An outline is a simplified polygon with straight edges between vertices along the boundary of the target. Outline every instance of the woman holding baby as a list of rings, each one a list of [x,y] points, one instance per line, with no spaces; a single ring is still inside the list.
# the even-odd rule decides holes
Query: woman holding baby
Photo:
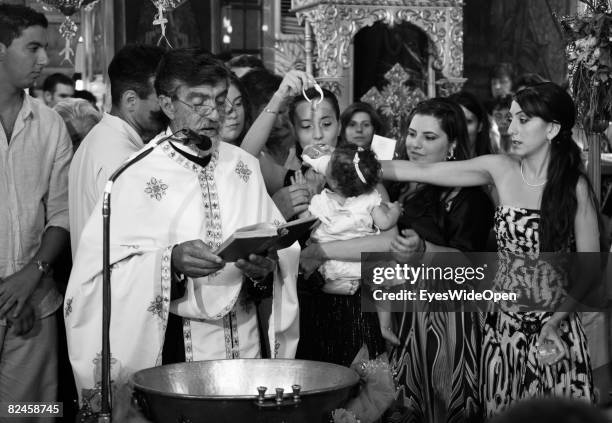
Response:
[[[478,314],[472,313],[428,311],[402,314],[401,334],[399,320],[394,327],[381,328],[384,337],[397,347],[392,358],[404,395],[403,406],[390,413],[389,419],[397,418],[397,412],[411,421],[428,422],[454,422],[479,421],[481,413],[478,397],[478,369],[481,338]],[[393,195],[403,205],[403,213],[398,222],[398,234],[391,243],[391,250],[408,261],[412,255],[432,252],[484,251],[493,220],[494,208],[486,192],[479,187],[463,188],[450,188],[408,182],[400,185]],[[411,162],[430,163],[469,159],[469,140],[463,112],[457,104],[446,99],[437,98],[420,102],[414,110],[405,144],[406,154]]]

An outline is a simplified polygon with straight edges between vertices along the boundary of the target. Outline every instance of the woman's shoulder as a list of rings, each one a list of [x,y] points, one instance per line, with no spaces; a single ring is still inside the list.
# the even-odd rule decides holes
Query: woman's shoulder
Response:
[[[470,160],[486,162],[491,168],[501,170],[505,170],[510,167],[515,167],[519,162],[517,158],[513,156],[506,154],[489,154],[476,157]]]

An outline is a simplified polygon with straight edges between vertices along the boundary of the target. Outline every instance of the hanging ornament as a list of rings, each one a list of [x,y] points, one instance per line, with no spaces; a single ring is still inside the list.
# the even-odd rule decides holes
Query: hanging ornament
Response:
[[[58,54],[63,57],[62,64],[66,61],[72,64],[71,58],[74,54],[74,51],[71,46],[72,40],[76,37],[78,30],[76,23],[70,17],[83,7],[93,8],[99,0],[37,0],[43,5],[43,9],[47,11],[59,10],[66,18],[59,28],[59,33],[65,41],[65,46]]]
[[[63,23],[60,25],[59,30],[60,35],[64,38],[65,42],[65,46],[59,53],[60,57],[63,55],[62,65],[66,61],[72,64],[71,57],[75,54],[71,47],[71,43],[77,34],[78,27],[74,21],[70,17],[66,17]]]
[[[173,48],[166,36],[166,25],[168,21],[164,14],[174,9],[184,2],[186,0],[151,0],[154,5],[157,9],[157,13],[154,18],[153,25],[160,25],[161,34],[160,38],[157,43],[158,47],[164,40],[169,48]]]

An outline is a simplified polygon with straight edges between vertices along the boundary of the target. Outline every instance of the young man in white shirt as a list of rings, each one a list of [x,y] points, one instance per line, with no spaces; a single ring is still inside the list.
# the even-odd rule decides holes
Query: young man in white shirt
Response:
[[[0,8],[0,168],[0,295],[0,403],[57,401],[57,323],[55,313],[62,303],[62,298],[49,271],[51,265],[59,254],[68,244],[68,169],[72,154],[72,146],[66,127],[60,116],[41,102],[26,95],[24,89],[31,86],[47,63],[47,21],[44,15],[24,6],[2,4]],[[26,418],[22,421],[38,421]]]
[[[69,202],[72,252],[73,258],[76,254],[79,239],[85,223],[91,214],[96,203],[102,194],[107,180],[111,175],[130,155],[139,150],[151,139],[163,129],[167,121],[161,111],[153,85],[156,68],[164,52],[159,46],[129,45],[121,49],[112,60],[108,70],[111,87],[112,105],[110,113],[105,113],[102,119],[85,137],[76,152],[70,169],[69,182]]]

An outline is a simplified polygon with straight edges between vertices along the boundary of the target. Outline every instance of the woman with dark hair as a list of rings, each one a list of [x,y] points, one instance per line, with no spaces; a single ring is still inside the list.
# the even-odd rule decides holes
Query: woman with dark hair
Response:
[[[222,141],[235,145],[240,145],[251,124],[251,108],[248,96],[244,86],[240,80],[235,74],[230,74],[230,82],[227,95],[227,100],[231,105],[231,109],[227,111],[221,128],[219,134]]]
[[[444,186],[467,186],[495,184],[501,201],[495,216],[495,229],[499,253],[503,256],[565,251],[600,252],[600,234],[597,207],[591,186],[585,174],[579,148],[571,137],[575,118],[575,106],[569,94],[556,84],[548,82],[523,89],[516,94],[510,108],[511,122],[509,129],[512,139],[509,155],[488,155],[465,161],[426,164],[403,161],[383,162],[384,177],[395,180],[424,182]],[[540,295],[560,297],[553,309],[562,311],[538,311],[520,312],[504,307],[497,313],[487,313],[485,320],[483,350],[480,361],[481,397],[487,417],[504,410],[517,400],[544,395],[560,396],[593,400],[592,374],[583,327],[577,314],[568,307],[565,282],[544,277],[523,266],[524,274],[499,275],[496,281],[502,289],[516,292],[519,288],[522,301],[537,301]],[[552,344],[552,360],[545,360],[537,345]]]
[[[400,413],[409,420],[429,423],[474,421],[481,413],[478,397],[478,362],[480,350],[480,329],[478,315],[428,307],[426,312],[406,313],[401,317],[404,323],[399,334],[399,347],[393,361],[398,364],[397,373],[405,394],[405,409]],[[398,198],[404,210],[398,224],[399,233],[391,243],[391,250],[398,253],[408,261],[411,256],[425,252],[483,251],[493,222],[493,205],[484,190],[479,187],[461,188],[449,188],[412,183],[404,184]],[[444,98],[435,98],[418,103],[411,119],[405,144],[406,152],[411,163],[426,164],[468,160],[470,144],[463,112],[457,104]],[[398,344],[391,327],[384,327],[384,318],[381,317],[381,330],[385,338],[392,343]]]
[[[289,119],[292,124],[296,135],[295,152],[297,158],[301,158],[303,149],[309,145],[322,144],[334,147],[338,144],[338,138],[340,130],[339,117],[339,105],[335,94],[326,89],[322,89],[323,98],[315,88],[310,88],[304,91],[305,95],[301,94],[294,96],[289,105],[288,113]],[[301,169],[291,169],[286,172],[283,183],[286,189],[290,190],[303,187],[307,187],[307,195],[296,196],[292,194],[292,199],[299,198],[294,203],[294,215],[308,208],[312,195],[320,193],[325,184],[325,177],[309,167],[302,165]],[[305,184],[299,183],[291,183],[296,175],[296,170],[304,176],[298,180],[305,180]]]
[[[301,94],[294,97],[289,106],[289,117],[295,128],[299,147],[301,150],[308,145],[315,144],[325,144],[335,147],[338,142],[338,138],[340,131],[339,116],[340,118],[340,110],[338,101],[335,95],[329,90],[322,88],[323,98],[321,99],[318,91],[314,88],[310,88],[305,91],[305,96]]]
[[[361,289],[342,294],[326,292],[324,278],[316,269],[329,259],[348,262],[360,262],[362,251],[388,251],[390,241],[396,232],[394,224],[391,229],[378,235],[370,235],[343,241],[312,243],[304,249],[300,259],[300,264],[306,273],[298,278],[298,291],[300,306],[300,338],[296,358],[334,363],[349,366],[362,346],[366,344],[372,357],[384,352],[384,344],[380,331],[376,314],[361,312]],[[297,139],[296,148],[299,156],[308,145],[323,144],[333,147],[337,145],[340,129],[338,100],[330,90],[322,89],[323,99],[314,88],[305,91],[306,96],[297,95],[289,105],[289,116],[295,128]],[[311,196],[322,192],[326,182],[325,175],[316,172],[310,168],[303,168],[297,172],[289,171],[285,183],[289,184],[303,173]],[[388,194],[379,182],[375,187],[384,203],[388,200]],[[307,209],[311,198],[305,200]],[[344,150],[356,147],[346,146]]]
[[[357,102],[348,106],[342,114],[340,118],[341,126],[341,133],[340,135],[341,143],[351,143],[364,148],[369,148],[372,142],[373,137],[375,134],[384,136],[383,122],[377,112],[369,103]]]
[[[284,183],[289,169],[300,169],[301,163],[296,153],[296,142],[295,133],[290,121],[288,111],[289,104],[297,94],[302,92],[302,88],[309,88],[314,82],[314,78],[304,72],[293,70],[287,73],[283,78],[264,69],[250,71],[240,79],[246,88],[251,104],[252,115],[257,117],[242,141],[241,148],[259,158],[261,170],[267,189],[283,215],[286,219],[290,219],[308,207],[305,201],[307,191],[306,187],[286,187]]]
[[[490,131],[491,127],[488,115],[484,107],[473,94],[465,91],[461,91],[448,97],[448,99],[459,104],[465,116],[469,139],[470,158],[483,155],[496,153],[498,149],[492,142],[490,135]]]

